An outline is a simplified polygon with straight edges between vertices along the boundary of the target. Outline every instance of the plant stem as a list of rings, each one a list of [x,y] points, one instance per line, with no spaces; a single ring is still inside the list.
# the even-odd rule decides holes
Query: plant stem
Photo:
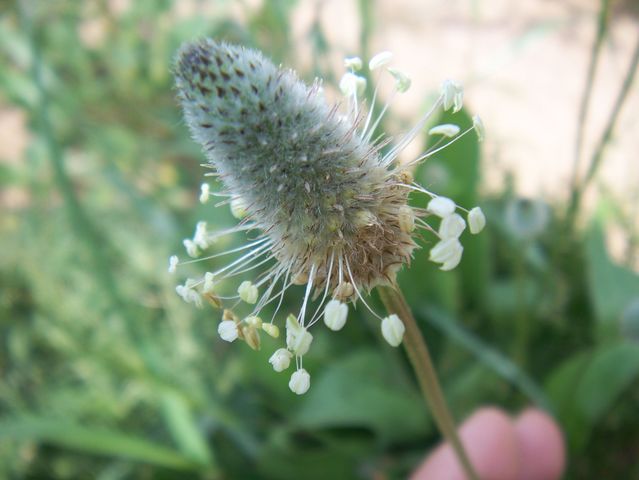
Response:
[[[406,327],[403,343],[425,399],[441,432],[453,449],[466,475],[469,480],[480,480],[471,464],[457,433],[456,426],[448,407],[426,344],[414,317],[402,293],[398,288],[386,287],[378,287],[379,294],[388,312],[397,314]]]
[[[639,62],[639,35],[637,41],[629,67],[604,130],[596,146],[587,171],[583,179],[580,184],[575,185],[567,212],[567,217],[568,225],[572,225],[575,219],[584,192],[598,170],[602,161],[605,149],[611,139],[617,121],[628,94],[632,86]]]
[[[572,191],[578,188],[578,176],[579,166],[582,154],[583,140],[585,125],[588,114],[589,107],[595,75],[597,68],[604,39],[606,34],[609,17],[609,0],[601,0],[600,12],[598,18],[598,23],[597,34],[592,47],[591,52],[586,79],[586,83],[582,97],[579,110],[575,150],[575,156],[573,165],[572,180]]]

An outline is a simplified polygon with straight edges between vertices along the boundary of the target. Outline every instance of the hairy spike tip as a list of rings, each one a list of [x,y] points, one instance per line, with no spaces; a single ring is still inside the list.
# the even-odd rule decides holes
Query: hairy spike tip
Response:
[[[409,258],[414,247],[410,234],[400,224],[400,210],[407,200],[407,189],[396,188],[397,178],[382,165],[378,148],[358,135],[357,126],[344,116],[335,115],[335,110],[325,102],[318,82],[308,87],[292,71],[279,69],[258,51],[209,40],[185,44],[178,53],[175,69],[176,83],[187,123],[195,140],[202,145],[209,161],[220,174],[229,192],[236,198],[241,198],[250,219],[272,238],[278,259],[290,265],[294,275],[308,276],[312,265],[316,265],[316,287],[328,283],[334,289],[340,281],[337,271],[329,272],[328,266],[331,256],[342,259],[350,266],[353,283],[366,289],[393,278],[397,268]]]

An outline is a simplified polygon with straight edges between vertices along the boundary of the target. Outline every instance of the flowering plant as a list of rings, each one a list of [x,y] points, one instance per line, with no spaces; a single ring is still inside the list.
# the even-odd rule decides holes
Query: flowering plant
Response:
[[[190,278],[175,290],[185,301],[201,307],[203,298],[218,308],[234,301],[232,306],[225,307],[218,331],[222,339],[231,342],[240,339],[256,350],[260,347],[260,332],[279,337],[278,317],[284,294],[292,284],[307,286],[298,311],[285,317],[286,347],[276,350],[269,361],[277,372],[286,370],[294,356],[297,365],[288,385],[294,393],[304,394],[310,386],[310,375],[303,367],[303,357],[309,351],[313,338],[310,328],[322,318],[330,330],[340,330],[347,320],[349,303],[362,302],[381,323],[381,333],[391,346],[400,346],[406,327],[396,313],[383,318],[366,304],[365,295],[378,285],[395,285],[396,274],[402,265],[409,263],[416,244],[413,238],[417,229],[433,233],[439,240],[430,251],[430,259],[449,271],[459,264],[463,250],[459,238],[467,223],[457,211],[466,212],[471,234],[480,232],[486,221],[478,206],[468,212],[448,198],[438,196],[413,181],[410,168],[473,130],[483,137],[482,122],[475,116],[472,127],[461,133],[458,126],[451,124],[434,126],[429,133],[443,138],[437,145],[409,163],[400,164],[398,154],[415,138],[439,108],[456,111],[462,109],[463,89],[454,81],[445,81],[434,105],[415,125],[395,142],[383,135],[373,137],[395,94],[408,90],[411,80],[402,72],[388,66],[393,56],[387,51],[372,57],[367,69],[378,76],[385,71],[395,80],[392,98],[377,112],[374,107],[377,96],[377,86],[368,112],[362,102],[367,80],[356,73],[364,67],[361,58],[346,58],[347,71],[339,85],[348,102],[346,112],[326,103],[320,80],[309,86],[300,81],[293,71],[279,68],[257,51],[207,39],[183,46],[176,59],[175,74],[178,94],[190,132],[204,150],[213,175],[220,178],[226,190],[215,194],[226,198],[234,216],[241,220],[236,227],[220,232],[208,232],[206,222],[198,222],[193,238],[183,240],[188,256],[196,258],[220,236],[242,231],[258,233],[249,243],[202,259],[237,253],[239,257],[217,271],[207,273],[201,278]],[[252,271],[260,272],[255,279],[240,282],[235,295],[223,297],[218,292],[219,283]],[[411,191],[431,197],[426,209],[411,207],[408,202]],[[269,322],[259,317],[264,307],[274,302],[278,303]],[[200,201],[206,203],[212,194],[208,183],[202,185]],[[172,273],[181,263],[177,256],[171,256],[169,269]],[[433,217],[440,219],[438,230],[428,221]]]

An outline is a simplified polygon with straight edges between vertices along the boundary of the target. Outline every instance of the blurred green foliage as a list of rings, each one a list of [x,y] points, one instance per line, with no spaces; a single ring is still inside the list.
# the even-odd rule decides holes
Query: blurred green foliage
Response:
[[[111,1],[17,2],[0,13],[0,102],[25,114],[28,145],[20,162],[0,162],[0,187],[3,191],[0,227],[0,478],[226,478],[303,479],[403,478],[438,439],[403,355],[380,340],[375,322],[359,309],[339,335],[319,330],[307,367],[314,372],[313,389],[304,397],[290,395],[286,377],[273,372],[266,361],[276,342],[266,340],[260,353],[226,345],[217,338],[218,313],[184,306],[174,293],[174,278],[166,275],[166,261],[201,218],[217,226],[233,224],[227,211],[197,204],[202,156],[183,125],[172,88],[170,61],[181,42],[202,35],[260,47],[278,61],[293,65],[290,17],[295,1],[264,2],[258,11],[246,9],[247,22],[237,23],[228,13],[231,2],[193,3],[195,11],[177,15],[177,2],[138,1],[119,11]],[[639,348],[636,335],[639,276],[611,261],[605,248],[605,211],[583,229],[565,221],[563,207],[535,199],[523,200],[508,184],[497,197],[482,197],[480,151],[475,139],[469,135],[419,168],[415,178],[466,205],[481,204],[490,220],[485,235],[465,239],[465,259],[457,272],[443,274],[427,261],[427,248],[418,252],[411,267],[399,279],[433,349],[448,398],[458,418],[485,403],[497,404],[514,411],[532,403],[548,409],[559,419],[569,442],[571,457],[567,478],[628,478],[639,475],[637,463]],[[302,75],[335,78],[327,68],[330,45],[316,20],[307,33],[314,50],[312,68]],[[361,52],[369,52],[373,2],[358,2],[363,21]],[[445,120],[468,126],[471,117],[464,111]]]

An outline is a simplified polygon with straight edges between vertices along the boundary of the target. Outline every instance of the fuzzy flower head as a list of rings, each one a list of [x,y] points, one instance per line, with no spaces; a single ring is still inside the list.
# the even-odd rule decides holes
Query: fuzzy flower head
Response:
[[[278,351],[270,360],[277,372],[288,368],[288,351],[296,360],[297,369],[289,385],[295,393],[304,393],[310,385],[310,376],[302,367],[302,358],[311,346],[312,336],[308,329],[321,318],[334,331],[344,327],[349,303],[360,301],[368,307],[363,297],[376,285],[394,283],[399,268],[409,262],[416,244],[413,238],[416,228],[432,231],[439,239],[430,258],[448,271],[459,263],[463,249],[458,239],[466,225],[453,201],[437,196],[413,182],[410,168],[473,129],[461,133],[449,125],[430,133],[445,136],[444,145],[400,166],[397,155],[420,133],[433,113],[440,107],[460,109],[463,95],[457,82],[444,81],[440,97],[430,112],[396,142],[372,137],[389,105],[376,112],[372,105],[368,111],[363,110],[366,79],[354,73],[363,67],[360,58],[349,58],[345,63],[348,69],[339,86],[346,98],[347,112],[326,103],[320,81],[307,86],[290,70],[278,68],[258,51],[208,40],[185,44],[178,54],[175,69],[177,91],[192,137],[202,146],[212,173],[220,178],[226,190],[216,195],[226,196],[235,216],[243,220],[238,226],[219,233],[207,232],[205,223],[199,222],[193,238],[184,241],[188,256],[197,257],[220,235],[241,231],[256,232],[253,240],[241,247],[213,255],[238,254],[228,265],[199,279],[189,279],[176,290],[185,301],[201,306],[203,297],[218,308],[227,300],[238,300],[252,307],[244,319],[226,309],[219,332],[224,341],[245,340],[252,348],[259,348],[260,330],[276,338],[279,334],[278,320],[286,326],[286,349]],[[395,83],[396,94],[409,88],[411,80],[403,73],[387,66],[393,58],[388,51],[371,58],[368,69],[377,77],[383,74]],[[281,320],[278,315],[285,291],[293,284],[306,285],[299,311]],[[216,294],[216,284],[255,269],[261,274],[253,281],[238,282],[237,296],[224,298]],[[416,209],[407,204],[410,192],[421,192],[432,198],[427,209]],[[262,309],[271,302],[278,302],[271,322],[256,322]],[[400,344],[402,328],[394,319],[382,325],[393,325],[393,344]],[[482,226],[480,212],[473,210],[473,234]],[[441,217],[440,233],[427,224],[428,217]],[[199,200],[204,203],[212,193],[208,184],[203,184]],[[171,256],[170,271],[174,272],[180,261]]]

